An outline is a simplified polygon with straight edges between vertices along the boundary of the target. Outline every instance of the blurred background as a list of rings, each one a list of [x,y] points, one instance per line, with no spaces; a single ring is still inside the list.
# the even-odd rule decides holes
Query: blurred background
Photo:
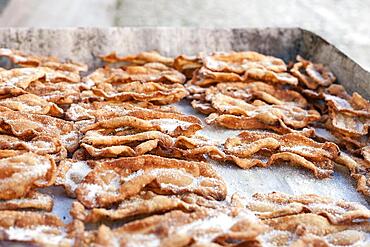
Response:
[[[213,27],[301,27],[315,32],[334,44],[366,69],[370,71],[370,1],[354,0],[350,1],[340,0],[313,0],[309,1],[293,0],[282,0],[278,1],[270,0],[61,0],[57,1],[45,0],[0,0],[0,27],[59,27],[92,26],[106,27],[111,26],[178,26]]]

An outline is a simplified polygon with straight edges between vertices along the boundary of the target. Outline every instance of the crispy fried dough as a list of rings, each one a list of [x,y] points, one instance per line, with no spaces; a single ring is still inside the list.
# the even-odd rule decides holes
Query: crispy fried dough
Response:
[[[207,115],[212,113],[216,113],[217,111],[218,110],[214,109],[210,103],[204,101],[194,100],[192,101],[191,102],[191,106],[197,111],[203,114],[207,114]]]
[[[6,107],[10,109],[15,111],[19,111],[25,113],[32,113],[51,116],[56,117],[60,117],[64,114],[63,110],[53,103],[51,103],[44,99],[36,95],[32,94],[24,94],[15,97],[0,99],[0,106]]]
[[[141,111],[137,111],[133,110],[135,111],[129,112],[121,117],[111,118],[113,119],[99,121],[86,127],[82,129],[82,133],[85,133],[90,130],[106,129],[131,128],[144,131],[155,130],[160,131],[169,135],[174,136],[184,135],[188,136],[203,128],[200,124],[200,120],[193,116],[189,116],[181,114],[173,113],[160,112],[156,112],[145,110]],[[157,113],[157,116],[153,115]]]
[[[51,68],[57,70],[67,71],[77,73],[87,71],[87,65],[75,62],[67,61],[69,62],[61,62],[58,58],[50,56],[39,56],[26,54],[22,52],[17,50],[13,50],[5,48],[0,48],[0,57],[6,57],[10,59],[13,63],[25,67],[46,67]]]
[[[341,152],[338,158],[334,161],[348,168],[349,171],[351,176],[357,183],[357,190],[367,196],[370,196],[370,163],[366,158],[366,152],[364,156],[365,157],[364,159],[347,154],[343,152]]]
[[[205,137],[200,135],[195,135],[191,137],[181,136],[177,137],[175,141],[175,146],[180,152],[180,156],[184,157],[197,160],[201,160],[206,155],[213,159],[221,159],[225,158],[225,155],[221,149],[220,144],[212,141]]]
[[[205,120],[207,124],[212,124],[224,127],[231,129],[248,130],[272,130],[276,132],[281,134],[292,133],[300,133],[306,136],[312,136],[315,130],[308,128],[304,128],[300,130],[296,130],[286,125],[282,119],[277,119],[273,116],[271,120],[275,122],[274,124],[269,124],[262,122],[270,119],[271,115],[269,116],[261,116],[264,121],[257,119],[258,116],[249,117],[245,116],[237,116],[229,114],[220,114],[215,113],[210,114]],[[312,121],[313,116],[307,118]]]
[[[298,84],[298,79],[288,73],[279,73],[268,70],[264,68],[250,68],[242,76],[236,73],[228,72],[217,72],[210,70],[205,67],[201,67],[200,69],[195,71],[192,80],[189,82],[192,84],[203,87],[207,87],[221,82],[243,82],[247,83],[254,80],[258,80],[262,81],[271,82],[275,84],[288,85],[292,85],[294,86]]]
[[[290,74],[288,73],[278,73],[268,70],[264,68],[252,68],[248,70],[244,76],[250,79],[258,80],[275,83],[277,84],[286,85],[296,86],[298,84],[298,80]]]
[[[364,136],[368,134],[369,133],[370,123],[370,117],[361,117],[357,115],[350,113],[348,113],[331,111],[330,110],[329,115],[331,117],[332,123],[331,123],[333,128],[340,133],[343,133],[344,135],[355,136]]]
[[[293,75],[297,77],[307,88],[312,89],[316,89],[319,87],[326,87],[331,85],[336,79],[334,75],[325,67],[321,64],[315,64],[307,60],[306,60],[299,56],[297,56],[297,63],[295,63],[293,67],[290,71]]]
[[[56,103],[63,103],[63,98],[69,100],[80,97],[79,93],[82,89],[86,89],[89,87],[83,83],[79,83],[80,79],[79,75],[66,71],[57,71],[47,68],[39,67],[41,68],[17,68],[9,70],[0,71],[0,98],[7,98],[23,94],[30,93],[38,95],[48,101]]]
[[[185,212],[192,212],[201,208],[211,208],[215,209],[226,208],[228,204],[221,202],[212,200],[208,200],[202,197],[192,194],[173,196],[175,195],[159,195],[149,191],[142,191],[137,195],[123,201],[115,208],[106,209],[104,208],[94,208],[90,210],[86,209],[81,203],[77,202],[73,203],[70,214],[76,219],[86,222],[90,222],[95,223],[104,220],[123,220],[134,217],[144,216],[166,212],[174,210],[181,210]]]
[[[53,138],[57,138],[68,151],[72,152],[77,148],[79,139],[77,131],[76,131],[73,123],[69,122],[59,119],[47,116],[35,114],[25,113],[16,112],[4,107],[0,107],[0,132],[3,133],[16,136],[21,139],[28,140],[38,136],[42,136],[46,135]]]
[[[341,200],[335,200],[327,197],[319,196],[314,194],[294,195],[290,195],[278,192],[274,192],[266,194],[257,193],[252,196],[252,198],[246,201],[246,207],[256,214],[261,219],[269,219],[288,216],[289,215],[293,215],[311,213],[323,216],[329,220],[331,224],[340,224],[358,222],[361,220],[365,221],[370,218],[370,211],[364,206],[360,204]]]
[[[353,135],[349,135],[344,132],[340,131],[334,127],[330,118],[326,119],[323,115],[322,119],[325,123],[318,122],[320,123],[315,123],[315,138],[322,141],[329,141],[334,142],[341,147],[349,152],[354,153],[358,153],[360,149],[369,145],[370,144],[370,140],[368,135],[363,136]]]
[[[262,67],[275,72],[283,72],[287,70],[286,63],[285,65],[284,61],[278,58],[270,56],[266,56],[256,52],[250,51],[245,52],[216,53],[214,53],[208,56],[204,56],[202,60],[205,66],[209,69],[214,71],[225,72],[232,72],[236,73],[241,74],[247,71],[248,69],[256,67]]]
[[[33,138],[28,141],[24,141],[16,137],[7,135],[0,135],[0,152],[4,152],[3,155],[7,151],[18,151],[31,152],[42,155],[49,154],[56,154],[62,152],[62,148],[61,143],[57,140],[47,136],[40,136]]]
[[[173,65],[174,68],[182,73],[189,79],[191,78],[195,70],[200,68],[202,66],[202,62],[200,56],[192,56],[180,55],[175,58]]]
[[[277,161],[286,161],[290,163],[304,167],[312,171],[316,177],[321,178],[330,176],[333,172],[334,167],[333,162],[339,155],[339,148],[333,143],[327,142],[322,144],[314,141],[302,135],[296,133],[292,133],[284,135],[280,135],[266,132],[253,132],[242,132],[236,137],[232,137],[227,139],[224,145],[226,153],[231,156],[225,158],[233,161],[239,166],[246,169],[256,166],[260,166],[264,167],[272,165]]]
[[[242,99],[248,102],[258,99],[263,101],[269,104],[280,105],[288,104],[303,108],[307,108],[307,100],[299,93],[293,90],[281,89],[276,86],[267,84],[267,83],[256,81],[255,82],[245,83],[218,83],[214,89],[208,89],[209,93],[208,94],[215,90],[225,95],[235,98]]]
[[[115,117],[124,116],[127,114],[134,114],[134,112],[146,112],[150,110],[154,112],[151,114],[156,116],[162,112],[167,112],[178,113],[175,107],[171,106],[161,106],[155,105],[149,102],[94,102],[90,103],[86,103],[72,104],[66,112],[66,117],[68,120],[77,121],[91,119],[103,120],[108,119]]]
[[[54,83],[35,81],[30,84],[26,89],[27,92],[33,94],[37,95],[49,102],[52,102],[59,105],[63,105],[75,103],[81,101],[84,97],[93,97],[89,95],[85,96],[84,93],[89,91],[83,91],[89,89],[88,85],[82,83],[78,83],[60,82]]]
[[[174,84],[176,83],[183,84],[186,79],[184,75],[176,70],[159,63],[149,63],[142,66],[129,66],[121,69],[119,68],[109,68],[111,67],[100,68],[96,70],[85,78],[84,79],[88,84],[92,84],[97,85],[101,83],[106,83],[115,85],[127,83],[136,81],[147,82],[158,82],[170,84]]]
[[[362,97],[362,96],[355,92],[351,95],[353,96],[348,95],[343,87],[339,85],[333,85],[328,88],[327,93],[324,93],[324,98],[328,105],[333,108],[337,111],[342,112],[352,113],[359,116],[365,116],[370,117],[370,102]]]
[[[45,73],[42,69],[36,68],[16,68],[14,69],[8,70],[4,70],[0,71],[0,84],[2,89],[5,88],[9,88],[16,87],[22,89],[26,89],[29,85],[31,83],[45,77]]]
[[[117,208],[113,209],[95,208],[88,210],[79,202],[73,202],[70,214],[75,218],[87,222],[98,222],[105,219],[116,220],[120,220],[135,216],[146,215],[174,210],[178,209],[182,209],[185,207],[185,203],[178,198],[173,196],[157,195],[151,192],[143,192],[138,195],[121,202]]]
[[[310,123],[319,119],[320,115],[317,111],[313,110],[305,110],[301,108],[293,106],[285,105],[270,105],[264,104],[256,106],[256,105],[249,104],[244,101],[240,99],[236,99],[226,95],[219,93],[213,95],[209,95],[212,105],[219,113],[226,114],[239,115],[248,117],[253,118],[267,125],[276,125],[281,120],[287,125],[293,128],[304,128]]]
[[[322,108],[321,111],[326,113],[321,117],[320,121],[314,123],[315,129],[315,136],[320,140],[328,140],[333,141],[351,153],[358,153],[361,148],[368,146],[370,142],[368,132],[369,132],[370,118],[370,103],[355,92],[351,97],[341,85],[333,84],[318,94],[319,100],[323,103],[320,103]],[[318,105],[315,100],[314,104]]]
[[[224,182],[215,171],[211,168],[209,164],[202,162],[191,162],[148,155],[143,156],[122,158],[110,161],[106,161],[97,166],[88,174],[80,185],[78,185],[76,192],[78,200],[87,207],[107,206],[113,203],[121,201],[137,194],[145,188],[152,190],[155,192],[175,194],[189,193],[189,192],[198,194],[206,198],[213,198],[219,200],[225,199],[226,193],[226,188]]]
[[[328,91],[332,94],[324,94],[324,98],[327,103],[329,110],[329,116],[331,120],[331,125],[335,131],[337,131],[345,135],[354,136],[363,136],[367,135],[369,131],[370,121],[370,102],[359,95],[360,94],[355,93],[351,96],[348,95],[343,88],[339,87],[331,87]]]
[[[18,199],[2,200],[0,202],[0,210],[10,210],[29,209],[33,209],[42,210],[50,212],[52,210],[53,206],[53,200],[51,196],[35,191],[31,191],[23,198]]]
[[[68,237],[64,229],[64,225],[58,217],[49,213],[28,212],[8,211],[2,211],[0,215],[0,240],[14,241],[30,245],[34,244],[43,246],[50,245],[50,242],[57,246],[70,246],[73,244],[73,240]]]
[[[43,187],[53,185],[55,178],[55,173],[56,167],[54,161],[50,158],[46,156],[42,156],[31,153],[25,153],[13,157],[1,159],[0,162],[0,176],[1,180],[0,187],[0,199],[4,199],[6,200],[19,198],[24,196],[35,187]]]
[[[171,136],[170,136],[158,131],[150,131],[129,135],[109,136],[105,136],[100,134],[96,131],[88,131],[85,136],[82,140],[81,146],[88,152],[90,156],[96,158],[108,157],[131,156],[136,156],[144,154],[149,152],[154,149],[159,145],[166,148],[171,148],[174,144]]]
[[[232,195],[231,204],[240,207],[246,207],[250,210],[266,224],[270,227],[259,236],[259,244],[263,246],[358,246],[363,246],[368,242],[370,225],[368,220],[370,216],[370,211],[364,206],[357,203],[349,202],[342,200],[336,200],[329,198],[312,194],[294,195],[290,195],[278,192],[274,192],[265,194],[257,193],[250,198],[240,197],[236,194]]]
[[[173,58],[165,57],[159,54],[158,52],[154,51],[147,51],[134,55],[129,55],[121,57],[120,57],[115,53],[117,52],[113,52],[107,55],[101,56],[102,60],[109,63],[126,62],[141,65],[149,63],[160,63],[164,64],[168,66],[172,66],[174,60]]]
[[[118,102],[135,100],[140,101],[146,101],[161,105],[173,103],[177,102],[188,95],[188,93],[182,84],[173,84],[169,85],[165,84],[150,82],[139,82],[137,81],[124,84],[117,86],[113,86],[112,84],[104,83],[99,84],[91,90],[98,96],[102,97],[109,101],[120,101]]]
[[[340,224],[336,225],[331,223],[326,217],[320,215],[309,213],[304,214],[290,215],[261,221],[271,227],[271,231],[261,238],[266,240],[262,243],[273,242],[277,246],[358,246],[365,246],[369,239],[370,226],[369,222],[365,222],[346,224]]]
[[[230,243],[242,243],[248,245],[249,242],[256,241],[257,237],[265,228],[257,219],[246,210],[239,209],[237,210],[203,210],[205,209],[189,213],[178,211],[172,211],[163,215],[158,215],[149,217],[129,223],[119,228],[111,230],[106,227],[101,227],[90,239],[90,244],[94,243],[107,244],[117,243],[124,245],[138,244],[144,246],[155,243],[155,245],[164,246],[185,246],[190,244],[200,246],[210,246],[227,245]]]
[[[72,72],[55,70],[45,67],[38,67],[36,68],[15,68],[13,69],[0,71],[0,83],[1,87],[17,87],[22,89],[26,89],[31,83],[40,80],[44,82],[49,82],[53,83],[65,81],[64,82],[72,82],[76,83],[80,81],[80,76]]]
[[[262,246],[266,245],[279,246],[362,246],[368,242],[370,225],[368,221],[370,216],[370,212],[366,207],[356,203],[348,202],[310,194],[298,195],[289,195],[277,192],[265,194],[257,193],[245,200],[241,200],[237,195],[233,195],[232,201],[234,201],[241,206],[245,206],[261,219],[263,223],[267,224],[270,228],[260,235],[259,239]]]

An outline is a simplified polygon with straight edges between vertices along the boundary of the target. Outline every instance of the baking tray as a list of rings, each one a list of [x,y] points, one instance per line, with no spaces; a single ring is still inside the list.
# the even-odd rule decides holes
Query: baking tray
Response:
[[[286,62],[294,60],[297,54],[313,61],[325,64],[334,72],[339,82],[350,92],[357,91],[369,100],[370,96],[370,74],[331,44],[312,32],[298,28],[266,28],[262,29],[246,28],[239,29],[197,28],[74,28],[52,29],[20,29],[6,28],[0,30],[0,47],[5,47],[17,49],[27,52],[45,55],[54,55],[61,58],[68,58],[87,63],[92,69],[102,64],[98,56],[116,50],[120,55],[137,53],[147,50],[156,50],[167,56],[175,56],[181,54],[195,55],[199,52],[252,50],[284,59]],[[267,168],[253,168],[249,170],[243,170],[231,164],[219,163],[210,161],[218,172],[223,176],[228,186],[228,195],[237,192],[242,195],[249,196],[256,192],[265,192],[278,191],[293,194],[313,193],[358,202],[368,206],[369,199],[357,192],[353,181],[346,170],[339,168],[331,178],[321,180],[314,178],[310,172],[302,169],[285,165],[280,165]],[[42,190],[53,195],[55,199],[53,212],[62,217],[65,222],[70,222],[69,210],[72,200],[66,197],[62,188],[48,188]],[[210,138],[221,141],[241,131],[229,130],[205,125],[205,129],[200,132]],[[184,100],[176,105],[185,113],[195,115],[204,120],[204,116],[197,113],[191,108],[188,101]]]

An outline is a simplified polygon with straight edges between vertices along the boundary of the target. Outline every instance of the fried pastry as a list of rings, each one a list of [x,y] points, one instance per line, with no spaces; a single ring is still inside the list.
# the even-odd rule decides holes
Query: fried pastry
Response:
[[[212,94],[218,92],[231,97],[244,100],[251,103],[255,100],[260,100],[269,104],[276,105],[285,105],[283,104],[291,105],[303,108],[303,109],[307,107],[307,101],[301,94],[297,92],[292,90],[282,89],[276,86],[268,84],[264,82],[255,81],[248,83],[219,83],[214,87],[207,89],[206,94]]]
[[[324,111],[326,114],[321,117],[320,121],[314,123],[315,129],[315,135],[318,140],[329,140],[334,142],[351,153],[356,153],[360,152],[360,149],[369,145],[370,143],[368,132],[369,123],[370,119],[369,115],[370,105],[369,101],[363,98],[358,93],[353,93],[352,96],[348,94],[344,88],[341,85],[333,84],[332,85],[319,94],[320,100],[325,103]]]
[[[58,217],[49,213],[30,212],[8,211],[2,211],[0,215],[0,240],[5,241],[20,242],[29,245],[34,244],[44,246],[52,244],[58,246],[72,246],[73,242],[73,239],[69,238],[64,228],[64,225]]]
[[[91,158],[103,158],[125,156],[137,156],[148,153],[171,158],[188,158],[194,160],[203,160],[205,154],[217,153],[217,149],[210,143],[206,144],[204,139],[195,138],[188,138],[201,129],[200,120],[195,117],[173,112],[135,108],[131,110],[123,110],[120,114],[125,116],[100,121],[89,125],[84,126],[81,130],[85,134],[81,141],[81,146]],[[187,138],[189,141],[192,139],[193,144],[198,143],[189,148],[185,146],[176,145]],[[97,116],[101,118],[104,116]]]
[[[49,154],[52,157],[57,161],[66,157],[68,152],[66,150],[57,139],[46,136],[41,135],[33,138],[28,141],[24,141],[16,137],[8,135],[0,135],[0,158],[12,157],[22,153],[31,152],[41,155]]]
[[[88,126],[87,126],[81,130],[83,134],[91,130],[108,129],[131,128],[143,131],[147,131],[152,130],[160,131],[171,136],[177,136],[181,135],[190,136],[203,127],[200,124],[200,120],[193,116],[188,116],[183,114],[177,113],[158,112],[154,111],[146,110],[138,111],[134,110],[131,112],[129,112],[123,116],[110,119],[106,120],[102,120]]]
[[[230,72],[216,72],[206,68],[207,67],[201,67],[199,70],[195,71],[191,81],[189,82],[192,84],[203,87],[207,87],[222,82],[242,82],[247,83],[254,80],[258,80],[262,81],[271,82],[275,84],[288,85],[292,85],[294,86],[298,84],[298,79],[288,73],[283,72],[279,73],[263,68],[249,68],[242,76],[236,73]]]
[[[17,68],[9,70],[4,70],[0,71],[0,80],[1,92],[5,93],[1,95],[5,95],[6,88],[7,89],[18,88],[19,90],[26,89],[29,85],[31,83],[45,77],[45,74],[43,70],[38,68]]]
[[[47,136],[58,139],[66,149],[71,152],[75,150],[78,146],[79,138],[77,131],[76,131],[73,123],[63,120],[43,115],[24,113],[13,111],[7,108],[0,106],[0,132],[5,134],[12,135],[24,140],[29,140],[35,137],[48,135]]]
[[[36,95],[27,93],[28,94],[24,94],[10,98],[0,99],[0,106],[6,107],[10,109],[15,111],[19,111],[25,113],[32,113],[36,114],[47,115],[55,117],[62,117],[64,112],[62,109],[55,104],[48,101]]]
[[[208,157],[217,160],[222,160],[225,158],[225,154],[222,152],[221,145],[218,143],[213,142],[201,135],[196,134],[192,137],[182,136],[177,137],[174,140],[174,146],[165,148],[159,145],[149,153],[156,155],[164,157],[180,159],[198,161],[206,161]]]
[[[29,55],[17,50],[13,50],[5,48],[0,48],[0,57],[5,57],[9,58],[12,63],[19,65],[23,67],[46,67],[57,70],[66,71],[77,73],[87,71],[87,65],[75,62],[69,61],[65,62],[61,62],[58,58],[50,56],[45,56]]]
[[[29,209],[33,209],[42,210],[50,212],[52,210],[53,206],[53,200],[51,196],[35,191],[30,191],[24,198],[5,200],[0,200],[0,210],[12,210]]]
[[[285,125],[284,121],[278,121],[276,125],[272,125],[266,124],[253,117],[237,116],[229,114],[222,114],[220,115],[216,113],[213,113],[206,118],[206,123],[221,126],[229,129],[244,130],[271,130],[277,133],[282,134],[292,133],[296,132],[306,136],[312,136],[313,130],[306,128],[299,130],[295,130]]]
[[[183,98],[187,96],[187,92],[183,85],[179,84],[166,84],[151,82],[142,82],[137,81],[133,82],[127,83],[114,86],[111,84],[105,83],[101,83],[96,86],[92,88],[94,94],[107,100],[116,102],[131,101],[135,100],[138,101],[146,101],[162,105],[174,103],[179,101]]]
[[[204,114],[209,114],[217,112],[216,108],[212,106],[212,100],[216,95],[218,93],[238,100],[242,100],[247,103],[254,104],[257,102],[264,102],[273,105],[290,105],[304,109],[308,106],[306,99],[299,93],[293,90],[281,89],[275,86],[262,82],[254,81],[256,82],[242,83],[218,83],[216,86],[206,89],[193,85],[186,84],[186,87],[190,94],[191,95],[187,98],[192,100],[191,105],[198,111]]]
[[[290,71],[293,75],[297,77],[307,88],[312,89],[316,89],[319,87],[327,87],[331,85],[336,79],[332,72],[329,71],[326,67],[321,64],[315,64],[307,60],[306,60],[299,56],[296,57],[298,62],[294,64],[292,69]]]
[[[127,220],[134,217],[139,217],[168,212],[174,210],[180,210],[186,212],[193,212],[202,208],[220,209],[229,207],[227,203],[212,200],[208,200],[200,196],[194,194],[176,195],[162,195],[156,194],[150,191],[142,191],[137,195],[129,198],[119,203],[117,207],[107,209],[105,208],[92,208],[91,210],[87,209],[80,203],[76,201],[72,204],[71,212],[70,213],[74,218],[82,221],[95,223],[104,220]]]
[[[339,155],[339,148],[333,143],[328,142],[324,143],[318,143],[302,135],[295,133],[280,135],[274,133],[245,131],[241,133],[236,137],[228,138],[224,144],[225,152],[231,156],[225,158],[231,160],[242,168],[248,169],[254,166],[260,166],[264,167],[272,165],[278,161],[286,161],[292,164],[304,167],[312,171],[317,178],[324,178],[330,176],[333,172],[334,166],[333,162]]]
[[[54,82],[54,83],[63,81],[68,82],[79,82],[80,78],[79,74],[76,74],[72,72],[66,71],[53,70],[53,69],[45,67],[38,67],[34,68],[15,68],[13,69],[0,71],[0,83],[1,87],[18,87],[22,89],[26,89],[30,83],[34,82],[38,80],[45,82]]]
[[[176,107],[170,106],[161,106],[155,105],[149,102],[92,102],[90,103],[80,103],[71,105],[66,112],[66,119],[69,120],[76,121],[92,119],[101,120],[105,120],[111,118],[123,116],[127,114],[132,113],[136,111],[140,112],[145,112],[149,110],[153,110],[153,115],[161,114],[159,112],[168,112],[177,113]]]
[[[309,123],[317,120],[320,118],[320,114],[314,110],[305,110],[299,107],[292,106],[286,105],[269,105],[265,104],[255,105],[247,103],[245,101],[228,96],[221,93],[217,93],[217,94],[210,96],[210,100],[213,107],[221,114],[230,114],[238,116],[243,116],[255,118],[260,121],[266,124],[274,124],[280,120],[282,120],[285,124],[294,128],[302,128],[306,127]]]
[[[287,68],[286,64],[280,59],[269,56],[267,56],[254,52],[232,52],[230,53],[216,53],[206,56],[202,56],[202,67],[195,71],[191,82],[192,84],[205,87],[222,82],[247,82],[252,79],[266,81],[279,84],[297,85],[298,79],[286,72]],[[189,63],[189,60],[183,59],[182,60],[184,64]]]
[[[307,125],[321,118],[320,115],[316,110],[307,110],[297,107],[285,105],[272,105],[262,104],[257,106],[249,104],[242,100],[233,98],[219,93],[213,96],[212,107],[216,109],[218,113],[213,113],[206,118],[206,122],[209,124],[214,124],[233,129],[270,129],[275,130],[281,133],[285,133],[294,132],[295,129],[299,130],[309,126]]]
[[[0,199],[7,200],[20,198],[27,195],[34,187],[44,187],[52,185],[55,179],[55,173],[56,167],[54,161],[50,157],[37,155],[32,153],[26,153],[0,160],[1,181],[0,186]]]
[[[133,55],[129,55],[120,57],[114,52],[104,56],[101,56],[101,59],[106,62],[110,63],[125,62],[133,64],[142,65],[149,63],[161,63],[168,66],[172,66],[174,60],[171,58],[160,55],[158,52],[154,51],[147,51],[137,54]]]
[[[273,192],[266,194],[256,193],[250,199],[245,202],[247,208],[256,214],[261,219],[271,219],[293,215],[310,213],[320,215],[325,217],[329,220],[331,224],[337,224],[352,223],[360,221],[365,221],[370,219],[370,211],[364,206],[360,204],[341,200],[335,200],[330,198],[312,194],[294,195],[290,195],[278,192]]]
[[[261,221],[271,227],[271,231],[261,236],[262,244],[272,243],[275,246],[353,246],[366,246],[369,240],[369,236],[370,226],[369,222],[363,222],[347,224],[333,224],[325,217],[320,215],[309,213],[304,214],[290,215]]]
[[[223,246],[231,244],[246,244],[256,242],[257,237],[265,228],[254,216],[244,209],[232,208],[228,210],[198,210],[192,213],[188,213],[175,210],[162,215],[157,215],[134,221],[123,226],[112,230],[104,226],[100,227],[98,231],[89,238],[89,244],[96,243],[104,245],[109,245],[115,243],[122,245],[138,244],[142,246],[146,246],[150,244],[157,246],[184,246],[188,245],[199,246]]]
[[[107,157],[130,156],[136,156],[144,154],[151,151],[159,145],[163,147],[169,148],[173,146],[173,141],[171,136],[165,134],[159,131],[148,131],[130,135],[123,135],[115,136],[103,135],[97,131],[88,131],[82,140],[81,146],[93,157]]]
[[[342,152],[340,153],[339,157],[336,158],[335,162],[344,166],[348,168],[349,171],[351,176],[357,183],[357,190],[367,196],[370,196],[370,162],[368,159],[366,149],[368,148],[365,148],[365,150],[363,154],[363,158],[357,157],[353,155]]]
[[[201,56],[194,56],[180,55],[175,58],[173,65],[174,68],[179,71],[186,76],[187,79],[190,79],[192,76],[195,70],[199,69],[202,65],[202,61],[200,57]]]
[[[254,67],[263,67],[272,71],[277,72],[283,72],[287,70],[286,63],[285,65],[284,61],[278,58],[270,56],[266,56],[256,52],[250,51],[245,52],[215,53],[210,55],[203,58],[203,62],[206,67],[214,71],[227,72],[232,72],[240,74],[246,72],[249,68]]]
[[[354,93],[351,97],[347,94],[341,89],[337,87],[332,87],[331,94],[324,94],[324,98],[327,103],[329,110],[329,116],[331,120],[331,124],[335,131],[337,131],[345,135],[354,136],[364,136],[368,134],[370,122],[370,102],[359,95],[360,94]]]
[[[103,162],[94,168],[77,187],[76,192],[78,200],[87,207],[98,207],[107,206],[119,202],[136,195],[145,188],[158,193],[165,194],[173,194],[194,193],[202,196],[206,198],[211,198],[219,200],[223,200],[226,195],[226,187],[223,181],[208,163],[200,162],[194,162],[172,159],[149,155],[143,155],[138,157],[130,157],[117,159]]]
[[[242,207],[246,207],[262,220],[263,223],[269,226],[267,230],[259,236],[259,243],[263,246],[341,246],[363,246],[369,241],[369,223],[370,211],[364,206],[357,203],[348,202],[343,200],[336,200],[321,196],[309,194],[299,195],[290,195],[278,192],[274,192],[266,194],[256,193],[250,198],[241,198],[235,193],[232,198],[232,203]]]
[[[181,73],[163,64],[159,63],[148,63],[142,66],[128,66],[122,69],[118,68],[113,68],[107,67],[98,69],[86,77],[84,80],[89,84],[97,85],[101,83],[118,84],[123,84],[131,82],[139,81],[144,82],[157,82],[169,84],[173,84],[177,83],[182,84],[185,82],[185,76]]]
[[[54,103],[58,105],[70,105],[70,104],[85,100],[85,98],[89,99],[95,97],[89,89],[89,85],[80,82],[76,83],[64,82],[65,81],[55,83],[43,82],[39,81],[35,81],[30,84],[26,89],[27,92],[39,96],[45,100]]]

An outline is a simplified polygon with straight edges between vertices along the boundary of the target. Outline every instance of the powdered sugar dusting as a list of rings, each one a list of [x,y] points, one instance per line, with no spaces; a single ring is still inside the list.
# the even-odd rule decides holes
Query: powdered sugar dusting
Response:
[[[247,219],[252,221],[257,220],[255,216],[249,213],[241,212],[235,218],[222,212],[215,212],[214,214],[206,218],[195,221],[189,224],[183,226],[176,229],[176,233],[190,236],[194,236],[195,240],[200,243],[210,243],[214,238],[223,233],[228,233],[233,225],[240,220]]]
[[[63,145],[67,147],[72,145],[78,142],[78,133],[75,131],[71,131],[67,134],[61,135],[61,141],[63,144]]]
[[[52,243],[56,245],[63,243],[64,244],[73,244],[73,240],[66,238],[66,234],[60,228],[41,225],[36,227],[30,228],[11,227],[7,229],[2,229],[7,235],[9,240],[26,241],[31,241],[36,240],[42,243]],[[54,233],[57,232],[57,234]]]
[[[175,119],[169,119],[164,118],[160,119],[156,119],[150,120],[150,124],[151,123],[155,125],[159,125],[162,131],[166,133],[172,133],[179,127],[182,129],[186,129],[190,127],[192,123],[187,122]]]
[[[141,169],[137,171],[132,173],[124,178],[123,180],[125,181],[123,182],[127,182],[135,178],[143,175],[144,174],[144,170]]]
[[[85,199],[90,202],[94,205],[96,205],[96,198],[99,193],[99,192],[103,191],[103,187],[99,185],[95,184],[88,184],[86,183],[81,186],[88,192],[84,195],[84,197]]]
[[[75,191],[77,187],[91,170],[92,170],[88,165],[86,161],[79,161],[71,163],[71,167],[66,173],[64,178],[57,177],[57,182],[61,184],[64,184],[69,187],[71,191]]]
[[[152,234],[132,234],[128,239],[130,240],[127,242],[125,242],[125,246],[130,247],[139,247],[143,246],[150,247],[155,247],[160,246],[160,241],[158,237],[156,235]]]

